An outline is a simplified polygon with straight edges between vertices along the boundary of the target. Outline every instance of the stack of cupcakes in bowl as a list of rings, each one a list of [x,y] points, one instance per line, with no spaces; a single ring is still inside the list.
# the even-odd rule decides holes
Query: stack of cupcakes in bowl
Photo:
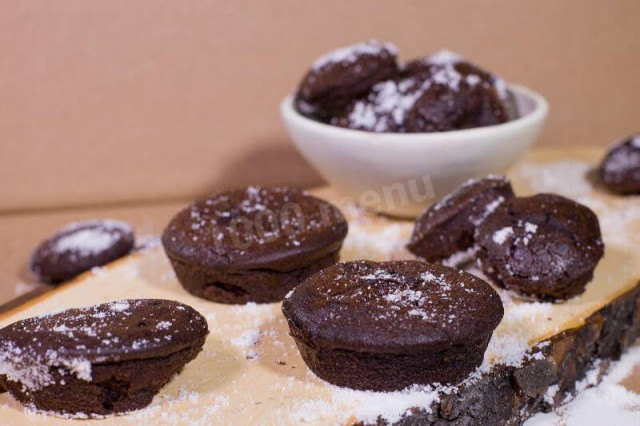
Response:
[[[544,124],[549,107],[542,96],[522,86],[506,83],[500,78],[474,65],[455,53],[443,51],[406,63],[398,63],[394,45],[370,41],[336,50],[318,59],[303,79],[297,91],[282,102],[281,113],[286,127],[297,148],[332,186],[370,210],[403,217],[414,217],[426,207],[467,180],[493,173],[502,173],[519,158],[536,139]]]

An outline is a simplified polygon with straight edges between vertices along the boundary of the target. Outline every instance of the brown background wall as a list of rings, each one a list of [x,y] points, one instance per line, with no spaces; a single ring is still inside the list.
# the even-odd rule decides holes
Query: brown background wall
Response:
[[[404,59],[446,47],[459,52],[510,81],[522,83],[546,95],[553,109],[540,145],[608,144],[612,139],[639,129],[640,107],[640,0],[418,1],[354,1],[332,0],[206,1],[108,0],[24,1],[0,0],[0,210],[22,210],[31,208],[187,197],[221,187],[253,182],[310,184],[320,180],[291,148],[278,117],[278,102],[293,88],[314,58],[332,48],[373,37],[396,42]]]

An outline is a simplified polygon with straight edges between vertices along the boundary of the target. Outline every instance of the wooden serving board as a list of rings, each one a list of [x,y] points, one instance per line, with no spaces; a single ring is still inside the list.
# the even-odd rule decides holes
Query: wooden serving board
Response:
[[[423,416],[425,423],[443,415],[433,412],[435,390],[427,389],[385,394],[341,389],[326,384],[311,373],[300,357],[277,304],[234,306],[213,303],[193,297],[180,286],[161,247],[155,246],[139,252],[82,276],[71,282],[0,315],[0,327],[21,319],[65,308],[85,306],[124,298],[166,298],[188,303],[207,317],[211,331],[202,353],[163,389],[148,408],[131,414],[95,421],[102,424],[174,423],[181,424],[296,424],[302,422],[319,424],[363,422],[374,422],[380,414],[385,421],[393,422],[410,413]],[[561,371],[555,343],[573,339],[594,323],[606,324],[617,312],[630,311],[625,323],[617,320],[622,330],[618,340],[631,339],[640,316],[633,308],[638,300],[640,274],[640,200],[636,197],[627,198],[612,196],[592,185],[588,179],[589,163],[573,160],[551,161],[552,153],[540,152],[535,158],[517,166],[509,173],[517,193],[522,195],[543,191],[561,193],[589,205],[599,215],[606,246],[605,256],[596,271],[595,277],[583,295],[561,304],[528,303],[500,290],[505,306],[505,316],[491,342],[478,378],[500,373],[512,375],[548,358]],[[412,258],[404,248],[412,228],[412,222],[394,220],[364,213],[353,205],[343,203],[330,188],[315,191],[320,196],[339,204],[349,222],[350,230],[342,251],[342,260],[368,259],[377,260]],[[43,424],[63,424],[66,420],[27,412],[6,393],[0,396],[0,422],[4,425]],[[560,400],[561,393],[547,391],[559,378],[551,377],[543,389],[532,393],[529,409],[511,420],[516,423],[537,410],[552,407]],[[456,389],[443,389],[450,394],[464,395]],[[612,356],[594,352],[593,356]],[[561,358],[570,356],[565,349]]]

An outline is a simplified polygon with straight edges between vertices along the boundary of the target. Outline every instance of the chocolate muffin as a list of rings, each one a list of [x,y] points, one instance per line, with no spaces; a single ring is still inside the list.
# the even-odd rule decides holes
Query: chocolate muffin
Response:
[[[426,58],[408,63],[392,78],[375,84],[365,97],[353,99],[343,112],[331,118],[330,123],[337,126],[361,130],[379,132],[432,132],[465,129],[503,123],[517,117],[517,108],[503,81],[498,77],[485,71],[466,61],[459,55],[446,51],[441,51]]]
[[[88,221],[73,223],[63,228],[38,246],[32,254],[29,264],[30,270],[39,277],[42,281],[55,284],[69,280],[80,274],[93,268],[104,265],[126,255],[132,250],[134,243],[132,228],[126,223],[110,219],[95,219]]]
[[[191,307],[169,300],[140,299],[118,301],[85,308],[73,309],[18,321],[0,330],[0,383],[22,404],[35,409],[71,417],[96,417],[139,409],[148,405],[156,393],[177,373],[201,351],[208,331],[206,320]]]
[[[593,278],[593,271],[603,255],[604,248],[597,216],[587,207],[560,196],[551,194],[540,194],[530,197],[508,199],[477,228],[476,241],[479,248],[476,254],[480,268],[499,285],[526,297],[550,301],[567,299],[583,292],[587,283]]]
[[[510,182],[503,176],[488,176],[484,178],[470,180],[422,213],[416,220],[413,232],[407,247],[413,254],[431,262],[443,260],[471,248],[474,244],[474,235],[476,227],[501,204],[514,196]]]
[[[600,167],[600,174],[603,184],[611,191],[622,195],[633,194],[640,194],[640,133],[626,138],[614,146],[607,154]]]
[[[509,98],[505,83],[498,77],[488,73],[465,60],[457,54],[446,51],[441,51],[422,60],[408,68],[407,72],[414,70],[415,77],[423,83],[423,90],[406,114],[406,132],[434,132],[465,129],[493,125],[503,123],[511,119],[507,105]]]
[[[163,245],[180,282],[190,293],[205,299],[222,303],[273,302],[280,301],[290,290],[312,274],[338,261],[340,248],[347,233],[347,223],[338,209],[330,204],[299,190],[283,187],[266,188],[250,187],[215,194],[204,200],[196,202],[179,213],[169,224],[162,237]]]
[[[362,96],[376,83],[393,77],[397,70],[395,47],[389,43],[381,43],[375,40],[357,44],[335,50],[323,56],[317,60],[302,81],[298,89],[295,102],[297,110],[302,114],[326,122],[331,117],[341,113],[343,109],[352,99]]]
[[[392,261],[388,262],[357,261],[336,264],[310,277],[285,298],[282,309],[301,354],[310,369],[322,379],[333,384],[356,389],[380,391],[400,390],[414,384],[446,383],[455,384],[463,380],[481,363],[491,335],[503,317],[503,308],[500,298],[490,285],[468,273],[444,266],[416,261]]]

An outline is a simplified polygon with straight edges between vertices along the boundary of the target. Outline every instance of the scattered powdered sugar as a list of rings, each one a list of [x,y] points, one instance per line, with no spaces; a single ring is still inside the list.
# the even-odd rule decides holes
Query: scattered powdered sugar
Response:
[[[396,47],[391,43],[381,43],[376,40],[372,40],[365,42],[356,44],[336,49],[324,55],[316,60],[312,66],[312,70],[317,70],[327,65],[339,63],[346,65],[353,63],[361,56],[364,55],[379,56],[385,51],[394,56],[397,52]]]
[[[466,250],[460,251],[452,255],[448,258],[442,261],[443,266],[458,267],[472,261],[476,252],[478,251],[479,247],[474,245]]]
[[[629,197],[604,200],[597,193],[593,193],[593,187],[587,178],[587,174],[593,169],[593,165],[586,162],[572,160],[547,163],[525,163],[520,167],[519,172],[525,179],[534,192],[549,192],[567,196],[590,208],[597,214],[605,244],[611,244],[624,247],[637,247],[640,242],[640,234],[627,232],[640,220],[640,203],[629,203]]]
[[[626,148],[621,149],[614,149],[603,164],[604,171],[614,175],[617,173],[622,173],[628,170],[632,170],[640,167],[640,150],[630,150]],[[633,143],[631,147],[636,147]]]
[[[549,387],[543,397],[545,402],[550,405],[554,405],[554,400],[556,395],[559,390],[559,386],[557,384],[550,386]]]
[[[441,198],[437,203],[432,206],[430,210],[436,211],[441,209],[452,201],[457,196],[458,196],[470,187],[477,184],[486,179],[497,180],[507,183],[509,182],[504,176],[491,174],[477,178],[471,178],[462,183],[458,188]],[[500,196],[500,197],[487,205],[485,212],[485,216],[487,216],[497,209],[500,204],[504,202],[504,197]]]
[[[491,363],[517,367],[521,366],[524,361],[533,351],[530,343],[536,336],[537,330],[530,325],[547,320],[553,309],[553,303],[514,301],[507,290],[497,289],[503,303],[505,312],[500,326],[495,330],[489,343],[485,357],[491,359]]]
[[[113,233],[105,232],[101,229],[94,228],[90,228],[66,235],[56,241],[54,249],[58,252],[76,251],[85,254],[95,254],[107,249],[119,239],[118,235]]]
[[[40,283],[30,282],[20,282],[14,286],[14,295],[16,296],[20,296],[24,294],[28,293],[40,287]]]
[[[73,223],[64,227],[60,232],[64,234],[54,242],[53,249],[57,253],[70,252],[76,252],[85,255],[93,255],[109,248],[120,238],[120,233],[127,233],[131,232],[130,226],[126,223],[114,220],[93,220],[89,221]]]
[[[271,304],[258,304],[254,302],[250,302],[243,305],[235,305],[232,307],[232,311],[236,317],[242,320],[246,324],[254,328],[260,327],[264,323],[274,319],[275,315]]]
[[[503,196],[498,196],[497,198],[486,205],[482,213],[479,217],[472,219],[473,225],[477,227],[483,223],[492,213],[494,213],[497,208],[504,203],[505,199]]]
[[[580,197],[577,201],[587,206],[595,211],[598,215],[600,226],[605,244],[608,244],[635,249],[640,245],[640,234],[635,232],[628,232],[635,224],[640,223],[640,203],[629,203],[624,200],[617,200],[607,203],[601,200],[591,197]]]
[[[470,74],[465,77],[465,79],[466,81],[469,86],[473,87],[480,83],[481,82],[481,78],[478,75],[474,74]]]
[[[636,134],[638,135],[634,135],[631,139],[631,146],[635,148],[640,148],[640,134]]]
[[[538,163],[524,162],[519,168],[520,175],[525,178],[534,192],[549,192],[570,197],[573,197],[587,194],[591,192],[593,188],[587,178],[588,173],[593,169],[593,165],[586,162],[574,160],[566,160],[548,163]]]
[[[231,339],[231,344],[244,348],[253,347],[258,343],[260,336],[260,329],[251,329],[244,332],[236,338]]]
[[[249,186],[243,189],[215,194],[204,200],[193,203],[181,213],[184,217],[180,224],[171,221],[169,227],[170,241],[176,243],[176,250],[189,252],[197,247],[209,247],[203,253],[214,262],[222,256],[234,253],[238,256],[250,256],[254,245],[283,244],[287,247],[296,247],[316,238],[318,234],[329,229],[334,231],[343,227],[342,216],[328,204],[320,203],[305,192],[286,187],[269,187]]]
[[[149,250],[161,246],[161,237],[156,234],[145,234],[138,236],[136,236],[135,247],[136,250]]]
[[[420,89],[415,89],[413,85],[418,84],[412,79],[406,79],[399,82],[392,80],[380,82],[373,86],[370,93],[366,99],[358,101],[354,104],[353,108],[348,116],[350,127],[355,128],[383,132],[393,130],[394,127],[402,125],[408,112],[413,106],[415,102],[424,92],[430,83],[424,83]]]
[[[124,300],[122,301],[118,301],[110,303],[109,306],[112,311],[119,312],[123,312],[129,309],[130,309],[130,305],[128,301]]]
[[[492,239],[495,243],[500,245],[504,244],[511,235],[513,235],[514,231],[512,227],[505,227],[493,233]]]
[[[435,328],[445,327],[449,324],[462,322],[474,315],[481,315],[478,305],[469,300],[482,297],[478,288],[471,282],[466,281],[462,271],[455,272],[438,267],[433,270],[421,271],[413,275],[375,267],[371,262],[354,262],[347,267],[349,279],[342,273],[335,273],[332,277],[331,285],[322,288],[325,297],[331,301],[332,309],[327,319],[333,326],[338,327],[351,321],[349,307],[355,304],[368,306],[367,319],[380,324],[396,321],[406,321],[406,331],[412,328],[423,329],[425,321]],[[469,297],[463,298],[464,293]]]
[[[387,424],[393,424],[400,421],[406,415],[411,413],[413,409],[419,409],[431,414],[435,404],[444,396],[456,392],[460,386],[470,386],[482,377],[482,371],[479,367],[465,380],[460,385],[452,386],[439,384],[425,385],[413,385],[403,390],[386,392],[363,391],[340,387],[325,383],[325,388],[330,392],[329,399],[298,400],[294,402],[295,408],[288,413],[288,420],[300,423],[319,423],[326,420],[325,416],[338,417],[338,424],[351,424],[356,420],[365,424],[378,424],[381,418]]]
[[[411,225],[403,224],[392,224],[376,229],[371,229],[366,223],[362,224],[355,221],[349,223],[349,227],[347,236],[344,241],[343,246],[346,252],[358,253],[360,259],[364,258],[375,257],[374,255],[382,253],[390,259],[400,255],[404,250],[406,242],[406,234],[411,230]]]
[[[600,384],[598,384],[600,369],[597,364],[588,372],[586,377],[578,383],[578,392],[574,399],[550,413],[540,413],[525,422],[525,426],[572,426],[595,425],[625,425],[640,424],[640,394],[634,393],[620,383],[629,376],[640,362],[640,346],[635,346],[622,355],[619,361],[613,363],[608,373],[603,376]],[[545,402],[552,402],[558,391],[558,385],[553,385],[545,395]]]
[[[446,49],[442,49],[426,58],[427,63],[431,64],[438,65],[446,66],[458,63],[463,61],[464,59],[460,54],[450,51]]]
[[[397,288],[390,293],[383,296],[386,301],[393,303],[397,303],[401,301],[404,301],[408,303],[414,303],[423,304],[425,296],[422,291],[418,291],[410,289],[405,289]]]
[[[462,76],[455,68],[453,63],[447,63],[447,64],[438,69],[431,75],[431,79],[433,83],[442,85],[446,86],[455,91],[459,91],[460,82],[462,81]]]
[[[493,84],[500,98],[504,100],[509,98],[509,95],[506,83],[503,79],[497,76],[493,75]]]
[[[50,367],[66,367],[69,371],[81,380],[92,381],[91,364],[87,359],[80,357],[70,357],[57,350],[47,350],[44,354],[38,353],[29,347],[20,347],[10,340],[0,342],[0,375],[4,375],[10,381],[21,383],[23,392],[37,391],[42,388],[56,383]],[[65,370],[59,369],[62,375]]]
[[[160,321],[156,326],[157,329],[164,330],[168,330],[170,327],[171,329],[172,324],[170,321]]]
[[[536,233],[537,232],[538,226],[535,224],[529,222],[525,222],[527,223],[524,223],[524,228],[525,234],[523,238],[523,242],[526,247],[529,243]],[[523,224],[522,221],[518,221],[518,227],[522,228]]]

